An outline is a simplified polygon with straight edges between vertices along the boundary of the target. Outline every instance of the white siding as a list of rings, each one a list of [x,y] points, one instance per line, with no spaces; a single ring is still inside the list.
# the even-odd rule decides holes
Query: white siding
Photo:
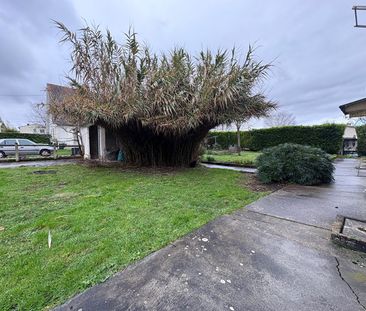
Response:
[[[55,141],[60,144],[65,144],[71,146],[75,146],[79,143],[77,143],[77,139],[75,131],[75,127],[71,126],[59,126],[51,123],[50,128],[50,134],[52,138],[53,141]]]
[[[39,124],[28,124],[24,126],[20,126],[19,129],[20,133],[35,134],[46,134],[46,127]]]
[[[105,128],[98,126],[98,146],[99,156],[98,154],[99,160],[105,160],[106,154],[106,141],[105,132]]]
[[[90,159],[90,148],[89,131],[89,127],[82,127],[80,130],[81,138],[84,150],[84,159]]]

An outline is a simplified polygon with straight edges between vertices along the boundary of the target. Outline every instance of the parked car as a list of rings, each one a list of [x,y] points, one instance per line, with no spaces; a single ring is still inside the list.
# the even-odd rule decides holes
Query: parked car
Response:
[[[46,157],[51,155],[53,151],[53,146],[49,145],[42,144],[38,144],[28,139],[12,138],[7,138],[3,139],[0,139],[0,159],[8,156],[15,155],[15,144],[18,144],[19,155],[40,155]]]

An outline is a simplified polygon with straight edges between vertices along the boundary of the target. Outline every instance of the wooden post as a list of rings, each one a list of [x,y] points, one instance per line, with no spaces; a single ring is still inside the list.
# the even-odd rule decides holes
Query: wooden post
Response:
[[[53,146],[54,147],[53,150],[53,155],[54,159],[57,159],[57,152],[56,143],[54,143]]]
[[[19,148],[18,143],[15,143],[15,158],[16,162],[19,162]]]

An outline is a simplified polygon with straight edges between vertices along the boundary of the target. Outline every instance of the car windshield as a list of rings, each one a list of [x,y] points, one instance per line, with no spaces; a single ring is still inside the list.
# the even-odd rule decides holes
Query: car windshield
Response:
[[[18,139],[19,144],[22,145],[34,145],[35,143],[27,139]]]

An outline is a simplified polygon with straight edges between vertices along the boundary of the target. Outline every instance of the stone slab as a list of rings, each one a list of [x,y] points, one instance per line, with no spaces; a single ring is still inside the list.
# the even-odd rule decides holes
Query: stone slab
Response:
[[[353,219],[346,218],[345,221],[342,232],[345,235],[358,240],[362,241],[366,244],[366,222]]]

